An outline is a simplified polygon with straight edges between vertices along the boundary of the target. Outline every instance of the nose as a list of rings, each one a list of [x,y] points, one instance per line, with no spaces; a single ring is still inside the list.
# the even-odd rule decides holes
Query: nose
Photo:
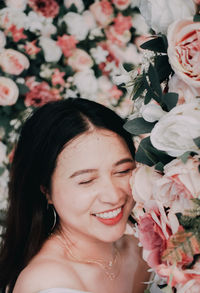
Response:
[[[110,204],[114,205],[120,203],[122,203],[123,197],[123,192],[116,180],[107,176],[102,179],[100,191],[99,198],[101,202]]]

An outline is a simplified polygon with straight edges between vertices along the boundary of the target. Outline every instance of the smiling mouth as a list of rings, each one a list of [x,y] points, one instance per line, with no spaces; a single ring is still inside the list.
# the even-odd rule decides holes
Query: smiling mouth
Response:
[[[121,213],[122,209],[122,207],[116,209],[115,210],[106,212],[93,214],[95,216],[102,219],[111,219],[115,218]]]

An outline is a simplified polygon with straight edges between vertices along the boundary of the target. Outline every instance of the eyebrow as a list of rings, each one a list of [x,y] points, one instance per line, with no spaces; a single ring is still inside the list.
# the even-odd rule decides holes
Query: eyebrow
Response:
[[[97,171],[97,169],[84,169],[76,171],[71,175],[70,174],[69,178],[73,178],[73,177],[81,175],[87,173],[93,173]],[[134,161],[133,159],[129,158],[124,158],[120,160],[115,163],[114,166],[118,166],[125,163],[133,163]]]

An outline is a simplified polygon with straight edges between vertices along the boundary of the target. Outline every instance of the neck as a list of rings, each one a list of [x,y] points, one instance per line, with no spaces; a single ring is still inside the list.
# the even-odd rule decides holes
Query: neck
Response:
[[[63,228],[61,228],[56,234],[58,235],[63,244],[71,250],[72,254],[77,256],[75,257],[83,259],[101,259],[107,261],[108,261],[112,260],[115,254],[115,242],[104,242],[96,239],[92,239],[88,237],[84,237],[84,235],[76,235],[73,230],[73,234],[70,230]]]

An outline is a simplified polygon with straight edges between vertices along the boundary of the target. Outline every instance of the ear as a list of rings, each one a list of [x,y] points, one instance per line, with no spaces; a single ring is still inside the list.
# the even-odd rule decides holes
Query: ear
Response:
[[[47,188],[42,185],[40,185],[40,189],[41,193],[45,196],[48,203],[48,204],[52,204],[52,201],[49,193],[47,189]]]

